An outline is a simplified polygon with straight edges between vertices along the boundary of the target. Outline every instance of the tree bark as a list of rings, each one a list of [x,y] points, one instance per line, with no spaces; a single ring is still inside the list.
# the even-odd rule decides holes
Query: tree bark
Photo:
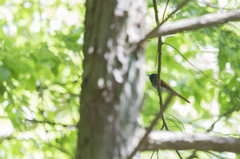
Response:
[[[80,100],[80,117],[76,158],[79,159],[111,159],[126,158],[130,155],[141,140],[144,135],[138,131],[136,120],[142,103],[144,91],[145,77],[145,73],[143,67],[145,61],[143,53],[144,51],[144,41],[149,38],[177,33],[178,32],[202,28],[207,26],[225,23],[231,20],[239,20],[239,12],[226,13],[212,16],[205,16],[194,19],[188,19],[162,25],[159,29],[155,29],[146,36],[146,30],[144,18],[147,13],[147,6],[145,0],[124,0],[87,0],[86,3],[85,29],[83,54],[84,52],[83,70]],[[148,145],[139,146],[139,150],[152,150]],[[171,147],[178,149],[180,147]],[[158,148],[164,148],[159,146]]]
[[[109,159],[126,158],[133,150],[137,143],[133,142],[136,131],[137,124],[136,120],[142,103],[144,91],[145,79],[145,73],[143,67],[145,61],[143,53],[144,49],[143,45],[140,46],[136,43],[146,35],[146,30],[144,20],[147,10],[147,6],[145,0],[127,0],[123,1],[119,0],[88,0],[86,3],[86,16],[85,23],[84,46],[83,50],[84,54],[83,69],[84,70],[82,78],[80,101],[80,117],[78,137],[78,144],[76,159]]]

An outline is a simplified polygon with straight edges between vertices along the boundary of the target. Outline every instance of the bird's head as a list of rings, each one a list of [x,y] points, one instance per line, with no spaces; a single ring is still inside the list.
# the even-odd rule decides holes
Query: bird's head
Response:
[[[148,75],[152,85],[156,90],[157,84],[157,74],[150,74],[152,75],[146,74]]]
[[[156,81],[157,79],[157,74],[150,74],[152,75],[146,74],[148,75],[151,82],[151,83]]]

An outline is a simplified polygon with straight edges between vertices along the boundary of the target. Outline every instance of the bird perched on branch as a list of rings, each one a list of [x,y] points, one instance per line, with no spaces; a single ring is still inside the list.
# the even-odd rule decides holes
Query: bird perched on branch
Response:
[[[175,96],[177,96],[189,103],[190,103],[188,100],[173,90],[167,83],[162,80],[161,81],[161,87],[160,85],[161,92],[171,94]],[[157,90],[157,74],[152,74],[150,75],[146,74],[148,75],[150,80],[153,87]]]

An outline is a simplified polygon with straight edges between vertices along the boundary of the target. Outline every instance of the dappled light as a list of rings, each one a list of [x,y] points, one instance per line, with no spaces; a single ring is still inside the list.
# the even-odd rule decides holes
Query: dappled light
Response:
[[[240,64],[240,21],[238,0],[213,0],[209,1],[195,0],[167,0],[163,1],[155,0],[122,1],[118,0],[95,0],[91,1],[77,0],[44,0],[36,1],[10,0],[0,2],[0,159],[24,158],[49,159],[68,159],[77,158],[91,159],[124,158],[159,159],[192,158],[197,157],[201,159],[218,158],[235,159],[239,158],[240,132],[240,98]],[[156,78],[151,80],[151,74]]]

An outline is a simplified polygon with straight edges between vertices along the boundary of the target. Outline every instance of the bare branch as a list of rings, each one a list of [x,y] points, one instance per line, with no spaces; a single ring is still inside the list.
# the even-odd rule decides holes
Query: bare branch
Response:
[[[160,86],[161,84],[161,66],[162,46],[163,44],[161,36],[159,36],[158,39],[158,66],[157,83],[157,88],[158,92],[159,100],[160,107],[162,114],[160,115],[163,121],[163,125],[165,126],[166,130],[170,130],[169,129],[166,122],[164,115],[164,109],[162,97]],[[169,1],[168,0],[163,14],[163,19],[161,24],[159,24],[159,22],[157,6],[156,0],[153,0],[154,9],[155,15],[155,20],[158,27],[160,26],[166,21],[176,12],[182,8],[189,0],[186,0],[177,7],[164,21],[164,18],[165,12]],[[182,159],[182,158],[178,150],[175,150],[178,155],[180,159]]]
[[[33,120],[26,119],[25,121],[37,123],[44,123],[52,125],[60,125],[64,127],[76,127],[76,125],[69,125],[60,123],[56,123],[48,121],[41,121],[33,119]]]
[[[161,63],[162,47],[162,41],[161,37],[158,37],[158,53],[157,51],[158,55],[158,68],[157,83],[157,88],[159,99],[160,109],[164,108],[163,107],[163,102],[161,92],[160,86],[161,84]],[[157,4],[156,0],[153,0],[154,10],[155,16],[155,20],[158,27],[159,25],[159,20],[158,15]],[[163,124],[166,128],[167,127],[166,120],[165,122],[164,114],[160,115],[162,116]],[[162,113],[164,113],[163,111]]]
[[[163,150],[168,149],[174,149],[183,150],[194,149],[203,151],[207,151],[209,150],[221,152],[226,151],[236,153],[240,153],[240,139],[229,137],[211,136],[205,133],[187,134],[182,133],[178,132],[160,131],[154,131],[149,134],[148,139],[149,139],[147,143],[145,145],[141,147],[141,151],[148,150],[155,150],[159,149]]]
[[[141,42],[146,40],[149,39],[160,36],[164,36],[172,34],[179,33],[186,31],[195,30],[206,27],[215,26],[217,25],[226,23],[230,21],[239,21],[240,19],[240,11],[229,11],[231,12],[219,13],[207,14],[199,17],[182,19],[171,23],[163,24],[159,29],[159,27],[152,30]]]

